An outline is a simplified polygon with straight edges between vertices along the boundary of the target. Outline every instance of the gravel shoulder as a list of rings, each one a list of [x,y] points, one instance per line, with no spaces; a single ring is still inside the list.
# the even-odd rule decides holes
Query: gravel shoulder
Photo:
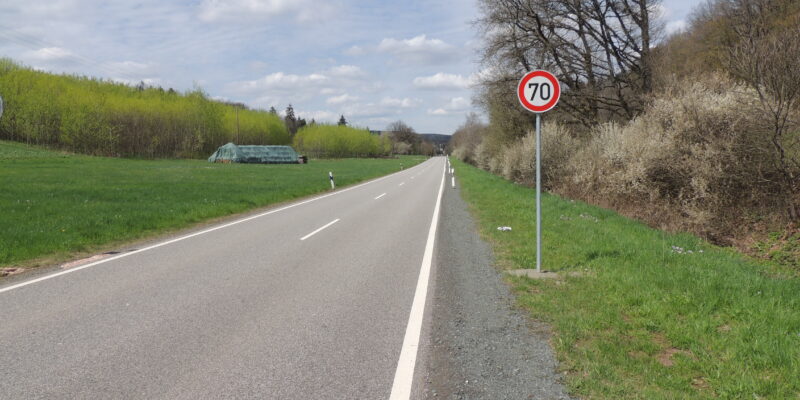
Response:
[[[431,290],[420,356],[421,366],[414,397],[428,399],[570,399],[561,381],[562,376],[556,370],[557,364],[549,342],[549,331],[547,325],[530,320],[514,304],[514,298],[493,265],[494,260],[490,246],[481,240],[465,202],[461,199],[458,188],[447,187],[444,195],[437,239]]]

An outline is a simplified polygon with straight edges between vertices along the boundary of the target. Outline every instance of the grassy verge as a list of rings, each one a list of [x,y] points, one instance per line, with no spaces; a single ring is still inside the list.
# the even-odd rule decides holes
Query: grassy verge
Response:
[[[334,171],[338,187],[398,171],[401,163],[406,167],[422,162],[425,158],[316,160],[306,165],[257,165],[215,164],[194,160],[175,160],[151,161],[67,155],[0,140],[0,182],[4,183],[0,196],[0,265],[35,265],[34,259],[62,260],[77,252],[89,251],[110,243],[132,240],[178,228],[206,220],[329,190],[328,171]]]
[[[606,210],[546,194],[543,198],[543,269],[561,272],[563,279],[553,281],[510,278],[519,302],[535,318],[549,322],[554,328],[553,344],[573,394],[589,399],[645,398],[649,399],[711,398],[800,399],[800,279],[775,277],[768,265],[756,263],[728,249],[717,248],[693,236],[667,234]],[[453,161],[465,200],[470,204],[485,238],[493,244],[500,269],[530,268],[535,265],[535,224],[534,191],[459,162]],[[512,226],[512,232],[497,231],[497,226]]]

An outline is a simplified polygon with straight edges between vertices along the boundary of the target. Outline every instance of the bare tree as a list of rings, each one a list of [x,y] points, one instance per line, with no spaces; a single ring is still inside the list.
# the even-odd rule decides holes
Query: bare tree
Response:
[[[419,152],[421,141],[421,137],[417,134],[413,128],[402,121],[398,120],[388,125],[386,129],[387,131],[392,132],[392,138],[396,148],[399,151],[394,151],[397,153],[401,150],[398,146],[399,143],[404,143],[408,144],[408,152],[415,154]],[[406,146],[402,146],[402,150],[406,150]]]
[[[614,118],[631,119],[643,109],[642,96],[652,91],[653,81],[651,54],[654,28],[652,16],[658,0],[480,0],[484,15],[479,21],[487,36],[487,45],[484,55],[484,61],[512,70],[505,79],[517,79],[521,72],[540,68],[549,69],[556,73],[564,88],[561,103],[566,112],[576,120],[588,126],[600,121]]]
[[[486,124],[481,121],[478,115],[474,113],[467,114],[465,121],[453,134],[448,146],[448,151],[452,153],[458,158],[464,161],[470,162],[474,162],[474,152],[476,147],[483,141],[487,128]]]
[[[788,214],[792,220],[800,220],[800,208],[797,203],[798,199],[798,178],[796,174],[800,166],[798,121],[791,119],[797,116],[800,104],[800,29],[796,26],[775,30],[771,22],[776,14],[780,12],[779,5],[769,0],[731,0],[727,11],[737,42],[730,47],[729,58],[729,70],[733,76],[745,83],[757,93],[761,107],[767,118],[770,128],[770,141],[773,146],[775,165],[782,178],[784,188],[789,195]]]

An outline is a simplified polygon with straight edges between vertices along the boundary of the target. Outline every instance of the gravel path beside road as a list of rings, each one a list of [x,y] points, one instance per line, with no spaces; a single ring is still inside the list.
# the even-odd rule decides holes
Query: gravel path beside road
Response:
[[[493,266],[493,256],[490,246],[481,240],[476,231],[476,227],[458,190],[448,187],[443,197],[442,212],[437,240],[430,312],[426,317],[431,321],[426,331],[429,335],[422,349],[425,375],[421,397],[428,399],[570,399],[561,383],[561,375],[556,372],[556,363],[553,352],[548,342],[549,334],[547,326],[530,320],[517,308],[507,286]]]

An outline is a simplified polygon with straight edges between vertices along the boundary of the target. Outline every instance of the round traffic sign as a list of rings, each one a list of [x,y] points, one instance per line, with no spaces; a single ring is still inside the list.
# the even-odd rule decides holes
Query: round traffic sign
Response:
[[[549,111],[556,105],[559,100],[561,92],[559,83],[555,76],[548,71],[540,70],[535,70],[527,73],[519,82],[517,92],[519,100],[523,107],[535,113],[543,113]]]

